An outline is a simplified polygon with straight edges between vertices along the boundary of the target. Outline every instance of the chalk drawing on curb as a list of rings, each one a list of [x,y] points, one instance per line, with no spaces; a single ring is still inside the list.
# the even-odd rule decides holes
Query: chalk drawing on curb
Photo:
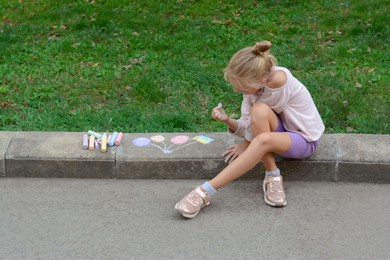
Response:
[[[194,137],[195,138],[190,139],[190,137],[186,135],[179,135],[175,136],[170,139],[168,145],[165,137],[161,135],[156,135],[149,138],[147,137],[138,137],[133,140],[133,145],[140,147],[151,146],[155,147],[161,150],[165,154],[169,154],[173,152],[196,143],[208,144],[214,141],[214,139],[208,137],[203,135],[199,135]],[[189,141],[193,139],[195,141]]]

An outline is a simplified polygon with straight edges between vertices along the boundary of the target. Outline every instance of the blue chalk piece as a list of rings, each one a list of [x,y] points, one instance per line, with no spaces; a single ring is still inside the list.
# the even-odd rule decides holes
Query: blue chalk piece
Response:
[[[218,107],[222,108],[222,103],[218,103]]]
[[[115,141],[117,138],[119,133],[118,132],[114,132],[112,135],[112,136],[108,144],[110,146],[114,146],[115,142]]]

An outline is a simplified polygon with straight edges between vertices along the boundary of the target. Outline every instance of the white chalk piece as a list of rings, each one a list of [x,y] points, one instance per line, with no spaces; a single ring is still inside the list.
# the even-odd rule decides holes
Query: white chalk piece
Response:
[[[88,134],[84,133],[86,134],[83,134],[83,136],[82,149],[87,150],[88,150]]]

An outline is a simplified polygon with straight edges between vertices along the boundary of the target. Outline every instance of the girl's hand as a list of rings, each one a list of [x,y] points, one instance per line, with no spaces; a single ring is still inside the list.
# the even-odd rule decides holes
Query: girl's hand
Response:
[[[229,118],[229,117],[222,108],[223,107],[218,106],[216,107],[212,110],[212,116],[215,120],[220,121],[225,123],[228,122]]]
[[[225,164],[226,162],[229,164],[233,161],[241,154],[245,151],[248,146],[248,144],[247,143],[244,143],[240,144],[236,144],[229,147],[228,150],[223,153],[223,155],[225,158]]]

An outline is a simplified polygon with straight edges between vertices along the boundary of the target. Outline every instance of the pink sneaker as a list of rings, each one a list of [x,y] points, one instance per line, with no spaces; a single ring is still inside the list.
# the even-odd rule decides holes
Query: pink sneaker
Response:
[[[278,207],[282,207],[286,205],[287,204],[286,197],[284,192],[283,185],[282,176],[278,175],[280,176],[266,176],[263,182],[264,199],[267,204],[273,206]]]
[[[206,190],[204,190],[200,185],[193,190],[179,202],[175,205],[175,209],[184,217],[189,218],[194,218],[199,212],[203,207],[210,204],[210,198]]]

